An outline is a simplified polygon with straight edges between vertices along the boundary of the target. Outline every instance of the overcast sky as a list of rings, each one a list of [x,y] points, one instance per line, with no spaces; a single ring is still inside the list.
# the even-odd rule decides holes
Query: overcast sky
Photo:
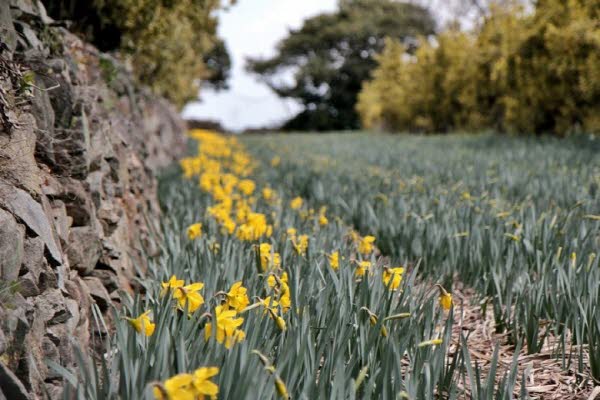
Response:
[[[292,101],[281,100],[265,85],[257,82],[256,77],[246,72],[244,68],[244,59],[249,56],[268,56],[273,54],[277,42],[286,36],[289,28],[299,28],[304,19],[325,11],[332,11],[336,8],[337,0],[238,0],[237,4],[220,14],[219,36],[225,39],[232,61],[232,67],[229,90],[216,93],[207,89],[201,90],[201,101],[188,104],[183,111],[184,118],[210,119],[220,121],[225,128],[238,130],[249,127],[259,127],[283,121],[293,115],[299,110],[299,106]]]

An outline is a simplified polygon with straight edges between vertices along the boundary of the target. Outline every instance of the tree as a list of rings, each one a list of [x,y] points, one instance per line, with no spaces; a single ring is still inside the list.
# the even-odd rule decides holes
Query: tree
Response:
[[[537,0],[531,13],[525,9],[522,1],[507,1],[497,6],[492,6],[479,27],[469,33],[451,29],[438,35],[435,41],[422,44],[412,57],[407,57],[403,45],[390,40],[381,55],[377,57],[379,64],[372,74],[372,79],[364,84],[357,106],[365,127],[402,131],[442,132],[456,130],[477,131],[488,128],[509,133],[566,135],[572,132],[600,133],[600,24],[600,2],[584,0]]]
[[[299,100],[304,107],[303,111],[285,123],[283,128],[289,130],[324,130],[355,129],[361,125],[355,110],[355,103],[363,81],[369,78],[371,70],[376,66],[375,55],[383,49],[385,38],[390,37],[402,42],[409,50],[414,48],[418,36],[433,34],[435,30],[435,23],[429,12],[421,6],[390,0],[341,0],[337,12],[326,13],[307,19],[300,29],[290,31],[289,35],[278,44],[276,56],[266,59],[248,59],[248,70],[257,74],[280,96]],[[292,84],[283,82],[281,75],[291,71],[294,78]]]
[[[203,56],[203,61],[209,72],[209,77],[202,83],[216,90],[225,90],[229,88],[228,83],[231,70],[231,59],[227,48],[224,41],[218,37],[216,42],[211,50]]]
[[[59,20],[70,20],[70,30],[78,33],[103,51],[117,51],[132,64],[135,77],[138,81],[150,87],[155,93],[166,97],[179,106],[198,96],[198,80],[207,79],[211,85],[217,88],[224,87],[224,80],[229,74],[230,61],[223,43],[217,36],[216,31],[218,22],[215,11],[234,2],[223,0],[42,0],[51,18]]]

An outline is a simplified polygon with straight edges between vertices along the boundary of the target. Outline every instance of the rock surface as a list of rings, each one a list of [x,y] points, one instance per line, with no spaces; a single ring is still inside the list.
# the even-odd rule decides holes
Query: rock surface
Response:
[[[125,68],[118,61],[87,44],[47,17],[41,2],[34,0],[0,0],[0,399],[24,399],[61,398],[62,376],[47,366],[46,359],[70,369],[75,368],[74,343],[86,350],[104,334],[95,325],[92,306],[104,313],[107,324],[111,321],[110,306],[118,306],[118,290],[131,291],[134,265],[143,265],[140,248],[155,245],[147,223],[154,224],[159,211],[154,172],[172,162],[185,146],[182,121],[169,103],[135,84]]]

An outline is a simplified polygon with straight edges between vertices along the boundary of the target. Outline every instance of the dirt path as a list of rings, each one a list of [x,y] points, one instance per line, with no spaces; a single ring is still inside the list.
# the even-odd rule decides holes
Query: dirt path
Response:
[[[565,400],[586,399],[591,400],[600,398],[600,386],[594,387],[590,374],[582,374],[577,371],[579,346],[571,346],[572,357],[569,368],[565,369],[561,364],[561,360],[554,356],[553,351],[557,346],[560,339],[550,334],[546,340],[541,352],[528,356],[525,345],[520,351],[518,365],[519,372],[517,388],[514,393],[518,398],[524,372],[526,377],[526,387],[531,398],[536,399],[558,399]],[[453,342],[449,349],[449,355],[454,354],[458,347],[461,333],[468,337],[468,347],[473,364],[477,363],[486,373],[490,368],[492,357],[496,344],[500,342],[497,380],[500,380],[504,373],[510,366],[514,358],[515,346],[510,344],[506,333],[496,333],[492,309],[488,307],[485,314],[477,303],[476,293],[470,289],[455,290],[453,294],[455,301],[455,318],[452,337]],[[587,350],[583,348],[584,357],[582,361],[584,365],[589,365]],[[470,388],[467,376],[462,384],[466,388]]]

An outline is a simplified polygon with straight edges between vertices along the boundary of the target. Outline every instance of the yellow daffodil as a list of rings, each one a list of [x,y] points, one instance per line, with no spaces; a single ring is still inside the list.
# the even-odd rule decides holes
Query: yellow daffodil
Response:
[[[443,309],[448,310],[451,308],[453,303],[452,296],[450,293],[445,293],[440,296],[440,305],[441,305]]]
[[[260,259],[262,272],[272,268],[278,268],[281,262],[279,253],[272,252],[272,246],[268,243],[262,243],[259,245]]]
[[[278,301],[275,301],[272,307],[279,305],[284,313],[288,312],[291,307],[291,303],[290,290],[288,284],[288,275],[284,271],[280,278],[272,274],[267,278],[267,282],[269,287],[274,289],[279,296]],[[264,305],[268,308],[270,297],[264,300]]]
[[[372,264],[370,261],[360,261],[356,270],[355,273],[356,276],[361,277],[365,275],[367,271],[371,268]]]
[[[194,400],[196,396],[195,389],[192,384],[194,375],[186,373],[176,375],[166,380],[162,385],[158,384],[154,386],[153,391],[154,395],[157,400]]]
[[[294,210],[297,210],[301,208],[303,204],[303,200],[301,197],[297,197],[293,199],[292,199],[290,203],[290,207]]]
[[[266,216],[260,213],[251,212],[247,215],[246,222],[239,226],[236,234],[239,239],[245,241],[254,241],[259,239],[264,236],[270,237],[272,230],[272,226],[267,223]]]
[[[237,328],[243,323],[244,319],[240,317],[236,318],[236,310],[227,310],[222,306],[216,306],[212,322],[207,323],[205,327],[205,340],[207,341],[211,338],[213,324],[216,324],[216,338],[218,342],[224,344],[227,349],[229,349],[236,343],[245,340],[245,332]]]
[[[275,195],[274,191],[270,188],[266,187],[267,188],[263,188],[262,193],[263,199],[267,201],[268,202],[274,200],[275,196]]]
[[[288,238],[290,238],[290,240],[295,240],[297,232],[297,231],[295,228],[291,227],[286,230],[286,235],[287,233]]]
[[[327,256],[328,258],[329,263],[332,269],[337,270],[339,269],[339,253],[340,252],[336,251]]]
[[[244,195],[249,196],[254,192],[256,186],[254,182],[255,181],[253,181],[249,179],[243,179],[245,180],[241,180],[238,184],[238,188]]]
[[[219,373],[219,367],[202,367],[197,369],[193,374],[187,373],[178,374],[166,380],[163,384],[159,383],[154,385],[153,390],[154,397],[158,400],[204,400],[205,398],[216,399],[219,391],[219,386],[209,379]]]
[[[271,160],[271,165],[272,167],[276,167],[279,166],[281,160],[279,156],[274,156]]]
[[[328,219],[325,214],[326,214],[326,207],[321,207],[319,214],[319,220],[318,218],[319,225],[324,226],[328,224]]]
[[[320,215],[319,218],[318,223],[319,221],[319,225],[323,226],[327,225],[329,221],[325,215]]]
[[[452,295],[444,289],[441,285],[437,284],[436,285],[440,292],[439,302],[441,307],[445,310],[450,310],[453,304],[453,302]]]
[[[149,316],[150,311],[147,311],[135,318],[134,319],[128,318],[127,319],[130,323],[135,329],[138,333],[142,333],[146,336],[151,336],[154,332],[155,328],[155,324],[151,320]]]
[[[250,302],[247,293],[247,289],[242,286],[242,282],[240,281],[233,284],[230,290],[227,295],[226,305],[228,309],[232,309],[239,312],[248,306]]]
[[[169,290],[176,289],[176,288],[184,286],[184,280],[178,280],[176,276],[172,275],[168,282],[161,282],[162,289],[160,295],[163,296],[169,292]]]
[[[391,290],[396,290],[399,286],[401,282],[404,271],[404,267],[398,267],[396,268],[386,268],[383,273],[382,277],[384,285]]]
[[[308,247],[309,242],[309,238],[308,235],[300,235],[297,239],[293,239],[292,242],[295,252],[300,255],[304,255],[305,254]]]
[[[287,284],[283,284],[282,293],[279,299],[279,303],[281,307],[283,313],[287,313],[291,307],[291,300],[289,288]]]
[[[271,298],[271,296],[269,296],[264,299],[261,300],[260,303],[265,309],[265,313],[267,313],[271,311],[275,312],[276,315],[277,311],[277,307],[279,306],[279,302],[276,300]]]
[[[193,283],[189,285],[178,287],[173,290],[173,297],[177,300],[179,307],[183,310],[187,309],[190,313],[195,311],[204,303],[204,299],[202,295],[198,292],[203,288],[204,284],[200,282],[196,283]]]
[[[190,240],[196,239],[202,235],[202,224],[200,223],[196,223],[191,225],[187,228],[187,235]]]
[[[219,386],[210,380],[211,378],[219,373],[219,367],[202,367],[194,371],[193,378],[193,385],[199,398],[203,400],[204,396],[208,396],[212,399],[216,399],[219,391]]]
[[[222,222],[222,225],[225,230],[228,234],[232,234],[235,230],[236,229],[236,225],[234,221],[231,219],[227,219]]]
[[[360,254],[367,255],[371,253],[372,253],[374,248],[373,244],[375,240],[375,236],[366,236],[362,238],[361,237],[359,244],[358,250]]]

